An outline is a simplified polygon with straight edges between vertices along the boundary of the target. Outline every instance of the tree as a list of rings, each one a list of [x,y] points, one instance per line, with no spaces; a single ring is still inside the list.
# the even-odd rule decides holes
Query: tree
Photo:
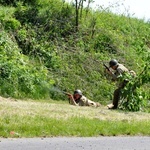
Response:
[[[90,5],[91,2],[92,4],[93,0],[75,0],[75,11],[76,15],[75,19],[76,17],[75,22],[76,20],[75,24],[76,32],[78,32],[79,21],[82,17],[83,8],[84,6],[84,2],[87,2],[87,11],[89,9]]]

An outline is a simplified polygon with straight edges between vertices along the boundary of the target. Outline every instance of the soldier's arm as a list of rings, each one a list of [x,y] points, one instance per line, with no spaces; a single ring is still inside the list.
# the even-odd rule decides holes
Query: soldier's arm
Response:
[[[74,98],[72,94],[70,94],[71,95],[68,95],[69,100],[70,98],[70,104],[73,105],[77,106],[79,104],[76,103]]]
[[[119,77],[121,77],[124,72],[121,68],[118,68],[115,73],[112,74],[112,80],[115,81],[119,79]]]

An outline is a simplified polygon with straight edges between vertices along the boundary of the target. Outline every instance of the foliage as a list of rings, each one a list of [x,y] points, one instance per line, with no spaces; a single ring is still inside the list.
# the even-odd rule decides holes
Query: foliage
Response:
[[[0,78],[1,84],[1,94],[9,96],[21,97],[33,97],[31,98],[49,97],[56,100],[65,99],[64,95],[58,93],[56,89],[59,91],[65,90],[71,92],[77,88],[81,89],[86,96],[93,100],[106,104],[111,100],[114,87],[114,83],[110,82],[105,76],[102,62],[107,63],[111,58],[115,58],[137,72],[137,74],[140,74],[141,70],[140,68],[145,65],[148,60],[145,59],[150,50],[150,24],[139,19],[124,16],[123,14],[117,15],[103,9],[91,10],[89,6],[85,8],[80,5],[77,19],[76,8],[73,2],[69,4],[64,1],[56,0],[37,0],[33,1],[25,0],[21,0],[5,1],[1,0],[0,13],[0,44],[1,56],[0,64],[2,69]],[[147,83],[137,88],[139,94],[142,90],[142,94],[146,96],[149,102],[149,83]],[[149,103],[148,101],[145,108],[149,109]],[[145,78],[140,76],[139,80]],[[77,28],[77,20],[78,22],[78,31]],[[80,2],[86,2],[81,0]]]
[[[0,64],[0,85],[1,83],[0,93],[5,96],[20,97],[24,98],[26,96],[34,98],[47,97],[49,93],[49,87],[53,84],[53,80],[51,80],[48,76],[48,72],[46,68],[41,66],[34,66],[34,62],[31,61],[26,57],[21,54],[20,53],[18,47],[13,43],[9,37],[5,32],[1,32],[0,37]]]
[[[101,32],[95,40],[94,43],[95,41],[94,45],[94,49],[99,50],[99,51],[104,53],[105,52],[112,53],[116,53],[117,49],[116,47],[118,47],[114,45],[114,40],[115,42],[114,37],[113,33],[112,35],[107,32],[109,31],[105,32]]]
[[[120,109],[132,111],[138,111],[142,109],[147,105],[148,101],[148,95],[145,95],[145,92],[140,88],[145,84],[146,84],[150,82],[150,72],[149,74],[150,66],[149,61],[148,61],[143,68],[143,70],[137,77],[133,78],[131,75],[127,74],[123,75],[121,80],[127,80],[129,81],[125,87],[126,88],[122,89],[122,92],[121,96],[122,102],[120,106]],[[146,59],[149,60],[149,59],[150,58]]]
[[[21,2],[24,4],[27,4],[25,3],[30,4],[34,5],[35,4],[37,0],[32,1],[30,0],[0,0],[0,4],[7,6],[8,5],[17,6],[18,3]]]
[[[20,21],[22,24],[27,23],[35,23],[37,12],[38,14],[38,7],[37,9],[38,5],[35,5],[34,7],[31,5],[26,5],[28,6],[21,4],[23,3],[18,3],[18,5],[17,6],[14,14],[16,19]],[[35,17],[30,17],[33,16]]]
[[[13,30],[17,30],[21,25],[19,21],[13,18],[9,18],[8,20],[3,20],[3,22],[2,23],[6,31],[7,30],[11,30],[9,29]]]

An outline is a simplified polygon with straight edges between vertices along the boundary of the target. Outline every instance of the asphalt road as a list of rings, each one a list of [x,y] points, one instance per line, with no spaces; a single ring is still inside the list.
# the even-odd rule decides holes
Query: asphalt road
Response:
[[[7,139],[0,139],[0,150],[150,150],[150,137],[82,137],[70,137],[72,138],[66,137],[56,137],[54,138],[33,138]]]

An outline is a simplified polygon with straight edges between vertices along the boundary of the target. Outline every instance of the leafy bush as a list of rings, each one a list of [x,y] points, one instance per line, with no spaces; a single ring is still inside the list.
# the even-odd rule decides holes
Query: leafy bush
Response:
[[[26,55],[30,55],[34,53],[34,49],[33,46],[34,48],[34,43],[37,43],[35,42],[36,32],[34,30],[30,29],[23,28],[19,30],[16,31],[18,32],[15,32],[15,38],[20,48],[21,48],[22,54]]]
[[[55,82],[49,77],[47,69],[43,66],[34,66],[34,63],[32,62],[26,57],[21,54],[20,53],[18,48],[11,40],[5,32],[1,32],[0,37],[0,64],[0,85],[1,83],[0,93],[5,96],[20,97],[24,98],[22,97],[40,98],[49,97],[49,90],[50,86]]]
[[[11,19],[7,19],[3,20],[3,24],[2,22],[3,25],[6,30],[17,30],[21,25],[19,21],[13,18],[9,18]]]
[[[23,3],[18,3],[17,8],[16,6],[16,10],[14,14],[16,18],[17,19],[22,23],[20,24],[30,23],[34,24],[36,20],[36,17],[38,13],[38,7],[37,9],[38,5],[33,6],[35,7],[29,5],[25,6],[21,4]]]
[[[94,43],[95,41],[94,45],[94,49],[97,51],[105,53],[105,52],[112,53],[116,53],[117,49],[117,48],[114,44],[114,38],[113,40],[114,36],[115,35],[110,35],[110,34],[106,32],[102,33],[102,31],[95,40]]]
[[[123,79],[121,80],[125,80],[125,79],[129,81],[125,87],[122,91],[121,97],[122,101],[120,108],[120,109],[132,111],[138,111],[146,107],[146,104],[148,104],[148,97],[143,90],[143,93],[141,87],[142,86],[150,82],[150,76],[149,69],[150,71],[150,66],[149,61],[145,66],[141,74],[139,74],[136,78],[132,78],[132,76],[127,74],[121,78]]]
[[[34,1],[28,0],[0,0],[0,4],[7,6],[8,5],[17,6],[18,3],[21,2],[24,4],[27,4],[25,3],[30,4],[34,5],[35,4],[37,0],[32,0]]]

